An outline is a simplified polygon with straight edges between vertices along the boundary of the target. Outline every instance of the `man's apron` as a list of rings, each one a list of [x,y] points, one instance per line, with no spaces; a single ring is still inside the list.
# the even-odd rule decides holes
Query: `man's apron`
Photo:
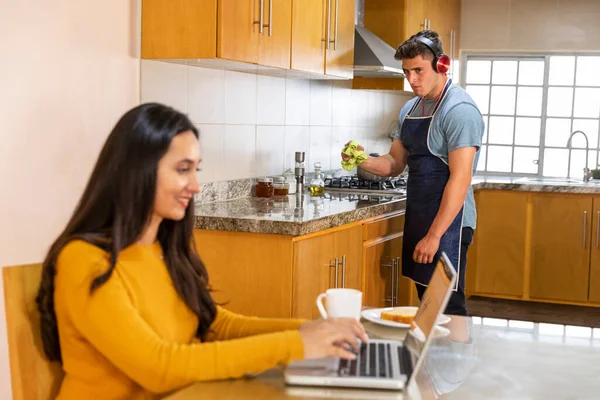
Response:
[[[405,118],[401,127],[401,140],[408,153],[408,161],[409,173],[407,185],[407,201],[403,242],[402,263],[402,271],[403,275],[422,285],[427,286],[429,282],[440,254],[444,251],[455,268],[459,273],[462,223],[464,205],[459,212],[446,232],[442,235],[439,248],[432,263],[424,264],[418,263],[413,260],[413,253],[418,242],[426,236],[440,207],[445,188],[450,176],[450,172],[448,164],[430,151],[428,144],[430,126],[451,85],[449,79],[433,111],[432,116],[424,117],[409,117],[423,100],[417,101]],[[458,290],[458,278],[454,290]]]

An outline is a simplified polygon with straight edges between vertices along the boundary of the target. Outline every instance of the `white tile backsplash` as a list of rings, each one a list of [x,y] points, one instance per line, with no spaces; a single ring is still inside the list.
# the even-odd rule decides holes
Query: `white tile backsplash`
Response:
[[[257,90],[257,125],[273,125],[284,126],[286,117],[286,80],[282,78],[259,75],[257,81],[258,85]]]
[[[196,124],[200,134],[200,144],[202,161],[200,165],[201,171],[198,172],[198,178],[201,183],[224,180],[223,168],[224,144],[224,125],[214,124]]]
[[[284,150],[285,126],[259,126],[256,127],[256,167],[258,176],[272,175],[281,174],[284,169]]]
[[[196,68],[191,66],[187,66],[187,88],[183,97],[187,99],[187,112],[190,118],[194,123],[205,124],[223,124],[225,116],[225,71],[221,69]]]
[[[264,76],[254,74],[142,60],[142,101],[160,101],[187,113],[200,130],[203,162],[198,176],[201,182],[237,179],[279,174],[286,168],[294,168],[294,152],[305,151],[307,171],[313,171],[313,162],[320,161],[324,170],[341,168],[339,154],[343,145],[351,139],[359,140],[369,152],[387,153],[391,142],[387,137],[391,124],[397,120],[401,107],[413,96],[402,92],[397,93],[351,89],[352,81],[337,81],[307,80]]]
[[[287,79],[286,84],[286,99],[285,103],[286,109],[286,125],[291,126],[299,126],[303,125],[308,126],[310,122],[310,80],[291,79]]]
[[[228,180],[249,178],[257,176],[255,157],[256,153],[256,126],[252,125],[225,125],[224,130],[224,140],[223,163],[224,180]]]
[[[225,71],[225,122],[227,124],[255,125],[257,118],[257,79],[258,75],[231,71]]]
[[[319,80],[312,80],[310,86],[310,126],[331,126],[332,118],[332,87],[330,82]]]
[[[141,74],[144,84],[141,89],[141,103],[154,102],[165,104],[180,110],[186,110],[186,66],[164,62],[146,60],[142,60],[141,67]]]

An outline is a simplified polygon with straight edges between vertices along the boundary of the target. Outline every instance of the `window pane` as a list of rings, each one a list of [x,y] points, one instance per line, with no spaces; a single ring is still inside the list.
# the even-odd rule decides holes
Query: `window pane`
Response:
[[[581,86],[600,86],[600,57],[584,56],[580,56],[577,60],[577,64],[576,85]]]
[[[467,84],[476,83],[481,83],[488,84],[490,83],[491,61],[471,60],[467,62],[467,73],[466,82]]]
[[[514,115],[515,108],[515,101],[516,87],[505,87],[493,86],[492,88],[491,101],[490,114],[510,115]]]
[[[571,153],[571,159],[570,172],[569,177],[577,179],[583,179],[583,170],[586,165],[585,160],[585,150],[573,150]],[[597,151],[589,151],[588,160],[588,165],[590,169],[593,169],[596,162]]]
[[[574,119],[573,124],[572,131],[582,130],[587,136],[589,141],[589,148],[597,148],[598,143],[598,139],[599,119]],[[585,140],[582,134],[575,134],[572,139],[573,143],[573,147],[585,147]]]
[[[571,119],[559,119],[549,118],[546,120],[545,135],[545,145],[555,147],[566,147],[571,127]],[[543,161],[546,163],[546,160]]]
[[[452,60],[453,65],[452,70],[452,76],[453,84],[458,85],[460,85],[460,61],[459,59],[456,59]]]
[[[487,146],[484,145],[480,147],[479,153],[479,157],[476,169],[476,171],[485,171],[486,161]]]
[[[512,152],[512,147],[506,146],[488,146],[487,163],[487,171],[502,172],[511,172]]]
[[[568,150],[564,149],[546,149],[544,154],[543,176],[562,177],[567,177]]]
[[[492,84],[516,84],[517,78],[517,71],[518,61],[494,61],[493,65],[492,74]]]
[[[515,137],[515,144],[524,145],[529,145],[540,146],[541,118],[521,118],[516,118]]]
[[[573,89],[571,88],[550,87],[548,91],[547,116],[557,116],[570,117],[571,115],[573,96]]]
[[[513,172],[520,173],[530,173],[537,174],[538,170],[538,165],[536,164],[539,157],[539,148],[533,148],[515,147],[514,151],[514,155]]]
[[[489,123],[489,131],[488,142],[491,144],[513,144],[513,139],[514,117],[503,117],[491,116]]]
[[[489,86],[467,86],[466,90],[473,99],[477,105],[479,109],[482,114],[487,114],[489,111],[489,90],[490,90]]]
[[[575,100],[573,113],[575,117],[594,118],[598,118],[600,115],[600,89],[582,88],[575,88]]]
[[[552,56],[550,58],[549,85],[573,85],[574,81],[575,56]]]
[[[542,104],[542,99],[543,93],[542,88],[523,87],[519,87],[517,97],[517,114],[527,116],[541,116]]]
[[[544,61],[521,61],[519,64],[519,85],[543,85],[544,73]]]

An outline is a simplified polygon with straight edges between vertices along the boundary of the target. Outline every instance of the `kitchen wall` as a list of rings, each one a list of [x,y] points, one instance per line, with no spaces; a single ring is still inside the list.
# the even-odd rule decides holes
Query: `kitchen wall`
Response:
[[[173,64],[165,62],[142,60],[141,92],[142,102],[156,101],[168,104],[187,113],[200,130],[203,161],[199,177],[202,182],[207,182],[247,178],[281,173],[286,168],[294,166],[294,151],[306,151],[308,171],[312,171],[314,162],[319,161],[325,170],[341,168],[339,154],[344,144],[351,139],[358,139],[369,152],[387,153],[391,143],[388,134],[403,104],[412,97],[412,93],[351,90],[351,81],[330,81],[290,79],[223,70]]]
[[[600,52],[600,1],[596,0],[462,0],[460,46],[463,51],[517,51],[521,52],[586,51]]]
[[[49,245],[66,223],[80,195],[105,138],[120,115],[139,102],[138,0],[111,0],[95,1],[54,0],[50,1],[0,1],[0,130],[2,137],[0,148],[0,181],[3,185],[0,200],[0,267],[19,264],[41,262]],[[0,399],[11,399],[11,395],[3,294],[0,281]]]

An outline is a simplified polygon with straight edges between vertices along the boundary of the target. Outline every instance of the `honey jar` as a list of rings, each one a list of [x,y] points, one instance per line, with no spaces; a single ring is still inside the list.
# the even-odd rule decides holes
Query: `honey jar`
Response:
[[[272,197],[274,194],[273,179],[269,177],[258,178],[257,184],[255,188],[256,197],[265,197],[263,198]]]

